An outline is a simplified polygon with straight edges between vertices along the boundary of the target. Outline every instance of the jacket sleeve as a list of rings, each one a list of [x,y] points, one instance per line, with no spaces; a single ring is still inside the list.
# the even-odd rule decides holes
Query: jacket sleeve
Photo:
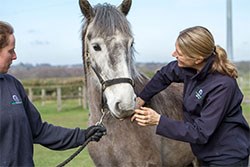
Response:
[[[177,61],[172,61],[174,62],[171,62],[167,65],[161,68],[146,85],[139,95],[140,98],[147,102],[148,101],[155,95],[161,91],[166,88],[173,82],[183,82],[183,78],[181,69],[178,66]]]
[[[19,90],[23,100],[24,106],[29,122],[33,138],[34,143],[40,144],[51,149],[58,150],[62,150],[76,147],[84,143],[85,139],[85,130],[81,130],[80,128],[71,129],[58,126],[55,126],[46,122],[43,122],[40,115],[38,111],[35,107],[29,100],[26,93],[25,92],[23,87],[19,81],[17,81],[17,86]]]
[[[229,111],[229,107],[232,102],[236,88],[235,87],[235,83],[231,82],[228,82],[223,84],[217,85],[207,96],[207,98],[200,113],[200,115],[193,119],[193,122],[189,122],[179,121],[173,120],[165,116],[161,116],[160,121],[156,129],[156,133],[163,136],[173,139],[192,143],[201,144],[205,144],[220,125],[222,121],[224,121],[227,111]]]

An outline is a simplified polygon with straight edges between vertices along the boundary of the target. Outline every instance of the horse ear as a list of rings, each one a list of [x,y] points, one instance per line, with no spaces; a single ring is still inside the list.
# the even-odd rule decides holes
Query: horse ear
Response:
[[[132,4],[132,0],[123,0],[123,1],[118,7],[119,10],[126,16],[129,12],[130,8]]]
[[[89,22],[93,17],[94,16],[92,7],[88,1],[89,0],[79,0],[79,5],[82,13]]]

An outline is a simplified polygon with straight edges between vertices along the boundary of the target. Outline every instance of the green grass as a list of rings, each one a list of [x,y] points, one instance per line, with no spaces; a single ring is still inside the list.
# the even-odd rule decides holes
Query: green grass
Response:
[[[247,103],[243,103],[242,106],[243,114],[247,120],[250,125],[250,103],[249,102]]]
[[[83,110],[81,107],[78,107],[77,100],[66,100],[68,101],[63,101],[62,111],[58,112],[56,109],[56,103],[51,101],[46,102],[44,106],[41,106],[41,103],[37,102],[34,103],[39,110],[43,120],[53,124],[70,128],[80,127],[81,128],[87,128],[88,111]],[[64,151],[57,151],[51,150],[40,145],[36,144],[34,147],[34,162],[36,167],[54,167],[65,160],[66,159],[75,152],[78,148]],[[90,158],[86,148],[83,151],[71,161],[67,164],[67,166],[72,167],[90,167],[94,166],[92,161]]]

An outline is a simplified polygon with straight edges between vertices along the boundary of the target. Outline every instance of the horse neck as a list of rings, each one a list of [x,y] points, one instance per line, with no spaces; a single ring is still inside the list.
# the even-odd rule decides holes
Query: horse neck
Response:
[[[135,87],[134,90],[137,96],[140,92],[141,92],[146,84],[149,80],[150,79],[143,74],[139,73],[137,74],[135,74],[137,75],[133,78],[135,83]]]

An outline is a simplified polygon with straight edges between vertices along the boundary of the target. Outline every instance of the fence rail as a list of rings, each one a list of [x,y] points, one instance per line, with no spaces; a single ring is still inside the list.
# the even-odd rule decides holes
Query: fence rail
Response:
[[[51,86],[25,86],[25,89],[31,102],[37,100],[41,100],[42,106],[44,106],[47,100],[56,100],[57,102],[57,111],[61,111],[62,110],[62,106],[63,100],[72,99],[78,99],[78,105],[83,107],[84,109],[87,108],[87,100],[85,90],[85,86],[83,85],[55,85]],[[65,93],[63,93],[63,90],[66,90]]]

